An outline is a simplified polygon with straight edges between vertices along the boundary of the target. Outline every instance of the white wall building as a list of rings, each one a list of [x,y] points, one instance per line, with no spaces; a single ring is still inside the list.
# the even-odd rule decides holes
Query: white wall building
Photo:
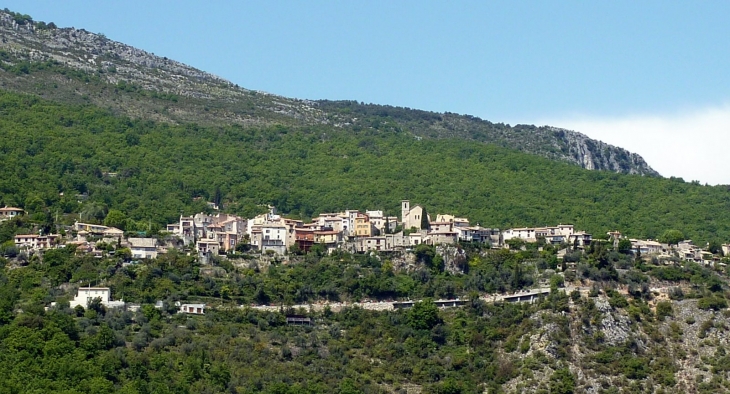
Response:
[[[287,227],[281,224],[270,223],[272,224],[265,224],[261,226],[261,244],[260,248],[263,254],[264,253],[269,250],[281,255],[285,254],[287,246],[286,242],[288,238],[287,233]]]
[[[205,313],[205,309],[206,305],[204,304],[181,304],[180,306],[179,313],[195,314],[202,315]]]
[[[21,214],[25,211],[19,208],[5,206],[4,208],[0,208],[0,222],[4,221],[9,220]]]
[[[70,301],[70,307],[74,308],[79,305],[87,309],[89,303],[96,298],[100,298],[101,304],[108,308],[124,307],[125,303],[121,300],[112,302],[109,288],[101,287],[83,287],[78,289],[77,294],[74,299]]]
[[[149,259],[156,258],[158,254],[157,249],[157,240],[154,238],[129,238],[128,241],[130,245],[131,254],[133,258],[138,259]]]
[[[55,234],[45,235],[26,234],[24,235],[16,235],[14,238],[14,243],[16,247],[20,249],[35,250],[41,250],[51,248],[55,244],[59,237],[60,236]]]

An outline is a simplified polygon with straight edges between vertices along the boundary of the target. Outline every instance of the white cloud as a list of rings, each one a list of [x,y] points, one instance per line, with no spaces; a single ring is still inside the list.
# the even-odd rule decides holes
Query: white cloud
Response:
[[[726,152],[730,144],[730,105],[714,107],[665,115],[640,115],[615,118],[607,118],[583,116],[571,116],[563,118],[544,120],[535,123],[560,127],[581,132],[592,138],[597,139],[639,154],[646,160],[648,164],[663,176],[681,177],[686,181],[697,180],[704,184],[730,184],[730,161]]]

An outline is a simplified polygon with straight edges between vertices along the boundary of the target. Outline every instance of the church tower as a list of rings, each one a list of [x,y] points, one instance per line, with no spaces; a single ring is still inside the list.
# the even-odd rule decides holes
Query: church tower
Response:
[[[409,214],[410,212],[410,204],[409,200],[402,200],[402,216],[401,220],[404,226],[406,222],[407,224]]]

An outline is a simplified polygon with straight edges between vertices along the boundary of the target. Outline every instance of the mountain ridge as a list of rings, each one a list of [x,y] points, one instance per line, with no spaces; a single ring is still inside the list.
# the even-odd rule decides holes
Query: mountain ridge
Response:
[[[56,28],[26,16],[0,11],[0,48],[5,72],[0,72],[0,87],[17,92],[36,94],[58,101],[87,102],[130,116],[174,123],[196,123],[218,125],[232,123],[255,126],[276,124],[303,125],[329,125],[335,128],[348,127],[372,127],[373,120],[387,120],[399,126],[399,131],[407,131],[420,138],[459,138],[498,145],[560,161],[568,162],[590,170],[605,170],[621,173],[660,176],[640,155],[589,137],[579,132],[547,126],[518,125],[513,127],[483,120],[473,116],[415,110],[387,105],[359,104],[354,101],[305,100],[289,98],[269,93],[245,89],[225,79],[189,66],[107,38],[103,35],[76,28]],[[89,75],[80,79],[59,77],[66,70],[77,70]],[[48,64],[48,68],[39,70],[37,64]],[[343,108],[350,109],[350,114],[343,112]]]

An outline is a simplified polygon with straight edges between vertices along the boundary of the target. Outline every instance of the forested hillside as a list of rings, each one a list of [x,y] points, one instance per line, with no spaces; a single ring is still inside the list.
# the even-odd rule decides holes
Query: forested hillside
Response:
[[[267,127],[172,125],[117,116],[93,106],[63,105],[28,96],[5,92],[0,95],[1,155],[0,203],[23,207],[32,214],[81,212],[95,203],[103,209],[117,209],[134,219],[164,224],[182,214],[203,208],[194,198],[221,201],[228,210],[247,215],[260,211],[260,204],[273,204],[289,215],[306,218],[321,212],[346,209],[385,209],[395,215],[401,199],[407,198],[427,206],[429,212],[448,212],[466,216],[482,225],[500,227],[542,225],[570,222],[599,236],[614,228],[632,236],[652,238],[673,227],[700,242],[730,239],[730,193],[726,187],[703,186],[676,180],[592,171],[500,147],[458,139],[420,139],[385,129],[333,129],[327,126],[277,126]],[[75,195],[88,193],[89,200],[80,205]]]
[[[312,253],[284,264],[238,255],[212,266],[201,265],[195,258],[176,251],[129,265],[121,255],[98,257],[76,253],[73,245],[24,260],[0,261],[0,391],[14,393],[58,392],[87,393],[434,393],[622,393],[729,392],[728,348],[727,273],[720,269],[673,261],[659,265],[598,242],[584,251],[574,251],[564,261],[576,263],[576,270],[561,271],[554,247],[532,244],[521,250],[467,248],[460,268],[446,267],[432,246],[420,245],[415,251],[416,261],[409,270],[398,265],[394,256],[354,255],[339,251],[327,257]],[[292,309],[292,304],[371,299],[458,297],[468,301],[463,307],[441,310],[428,298],[410,309],[374,311],[357,307]],[[69,308],[77,285],[100,279],[111,288],[114,298],[143,304],[139,310],[106,309],[100,302]],[[533,304],[491,303],[489,293],[521,290],[548,279],[553,291]],[[207,303],[204,316],[179,313],[174,301]],[[311,318],[310,326],[287,325],[287,315]],[[250,304],[276,304],[272,311],[260,311]]]
[[[427,139],[452,138],[495,144],[591,169],[655,176],[656,172],[638,155],[569,130],[525,125],[512,126],[485,121],[473,116],[423,111],[385,105],[365,104],[352,101],[314,101],[288,98],[266,93],[247,90],[221,78],[169,59],[109,39],[102,35],[75,28],[59,28],[52,23],[35,22],[31,16],[0,10],[0,70],[0,87],[6,90],[32,94],[61,103],[92,104],[135,119],[147,119],[176,124],[194,123],[211,126],[237,124],[245,126],[312,125],[329,126],[329,133],[336,133],[340,130],[383,129]]]

